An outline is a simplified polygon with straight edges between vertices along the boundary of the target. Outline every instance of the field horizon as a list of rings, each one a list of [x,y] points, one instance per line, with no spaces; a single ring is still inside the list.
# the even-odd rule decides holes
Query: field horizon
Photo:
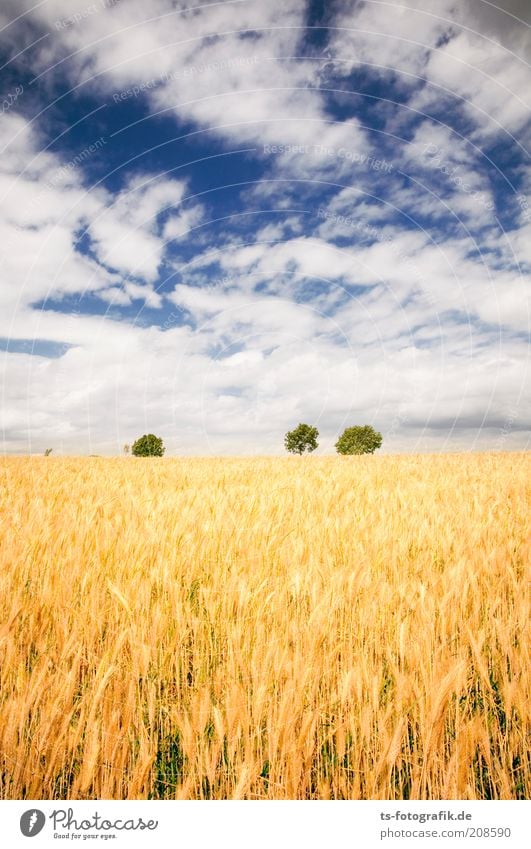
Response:
[[[374,460],[386,458],[445,457],[473,457],[479,455],[503,456],[508,455],[518,455],[523,458],[531,456],[531,449],[507,448],[492,449],[488,448],[478,448],[474,450],[462,449],[411,451],[407,450],[388,452],[383,448],[376,453],[371,455],[341,454],[334,452],[324,453],[318,450],[312,453],[307,453],[300,455],[287,453],[285,449],[279,449],[278,453],[254,453],[182,454],[165,452],[162,457],[145,457],[119,452],[112,454],[51,453],[46,457],[43,452],[27,453],[7,453],[0,455],[0,465],[4,460],[17,459],[40,459],[47,461],[61,459],[81,460],[96,459],[119,460],[117,459],[142,461],[151,460],[174,460],[182,458],[188,460],[261,460],[282,459],[288,462],[302,460],[309,462],[319,459],[344,459],[348,462],[349,458],[370,457]]]
[[[531,774],[526,736],[529,731],[529,514],[531,457],[528,451],[358,456],[167,456],[163,458],[3,456],[0,466],[1,535],[0,726],[1,798],[11,799],[529,799]]]

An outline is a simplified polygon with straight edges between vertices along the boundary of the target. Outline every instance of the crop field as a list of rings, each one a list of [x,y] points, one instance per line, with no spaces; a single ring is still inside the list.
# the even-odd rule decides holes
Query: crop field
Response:
[[[511,799],[531,797],[529,730],[529,543],[526,525],[529,509],[530,456],[521,452],[464,455],[252,458],[3,458],[0,462],[0,794],[4,799],[309,799]]]

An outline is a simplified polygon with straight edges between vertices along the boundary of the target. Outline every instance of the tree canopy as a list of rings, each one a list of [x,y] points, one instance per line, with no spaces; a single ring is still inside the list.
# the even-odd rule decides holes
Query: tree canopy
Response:
[[[145,434],[139,438],[133,443],[132,450],[132,455],[144,457],[149,456],[162,457],[165,451],[163,440],[153,434]]]
[[[286,433],[284,441],[284,444],[287,451],[294,454],[300,454],[313,452],[318,446],[317,439],[319,435],[317,428],[304,423],[300,423],[295,429]]]
[[[358,455],[370,453],[371,454],[382,445],[382,434],[369,425],[353,426],[345,429],[343,433],[339,438],[335,445],[337,452],[344,455]]]

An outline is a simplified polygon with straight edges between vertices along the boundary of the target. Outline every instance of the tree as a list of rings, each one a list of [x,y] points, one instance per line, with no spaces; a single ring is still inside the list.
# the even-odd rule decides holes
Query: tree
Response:
[[[45,457],[49,456],[52,452],[53,449],[51,448],[46,448],[44,451],[44,455]]]
[[[300,423],[295,429],[286,433],[284,443],[286,450],[291,453],[301,455],[306,451],[310,453],[318,447],[317,439],[319,435],[318,429],[304,423]]]
[[[132,454],[135,456],[143,456],[141,457],[151,456],[162,457],[164,453],[165,449],[162,439],[152,434],[145,434],[134,442],[132,448]]]
[[[123,451],[126,456],[129,455],[130,451],[130,445],[127,443],[125,443],[123,447]]]
[[[344,455],[358,455],[370,453],[371,454],[382,445],[382,434],[369,425],[348,427],[339,438],[335,445],[337,452]]]

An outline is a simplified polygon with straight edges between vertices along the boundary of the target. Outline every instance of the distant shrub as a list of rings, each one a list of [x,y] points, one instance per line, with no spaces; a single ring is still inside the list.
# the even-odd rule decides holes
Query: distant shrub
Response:
[[[284,443],[286,450],[291,453],[298,454],[303,454],[305,451],[312,452],[318,447],[317,439],[319,435],[317,428],[301,422],[293,431],[286,433]]]
[[[148,456],[162,457],[165,451],[163,440],[153,434],[145,434],[134,442],[132,448],[132,454],[135,456],[147,457]]]
[[[343,433],[339,438],[335,446],[338,453],[345,455],[358,455],[370,453],[371,454],[382,445],[382,434],[369,425],[362,426],[353,426],[345,429]]]

